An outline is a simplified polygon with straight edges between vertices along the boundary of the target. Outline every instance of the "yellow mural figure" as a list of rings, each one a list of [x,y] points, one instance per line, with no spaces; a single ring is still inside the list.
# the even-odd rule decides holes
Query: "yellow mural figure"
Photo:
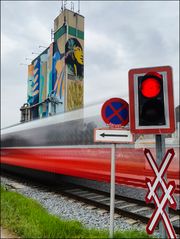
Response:
[[[78,63],[82,65],[84,64],[83,53],[83,52],[82,48],[81,48],[77,46],[78,47],[74,47],[74,55]]]
[[[67,76],[68,80],[67,87],[67,110],[71,110],[76,109],[83,107],[83,87],[84,67],[84,56],[82,47],[79,41],[75,38],[71,38],[66,42],[65,49],[65,61],[67,68]]]
[[[78,40],[75,38],[70,38],[67,42],[65,46],[65,53],[66,51],[65,61],[67,65],[68,70],[68,74],[76,77],[73,79],[79,80],[83,80],[84,72],[84,56],[82,47]]]

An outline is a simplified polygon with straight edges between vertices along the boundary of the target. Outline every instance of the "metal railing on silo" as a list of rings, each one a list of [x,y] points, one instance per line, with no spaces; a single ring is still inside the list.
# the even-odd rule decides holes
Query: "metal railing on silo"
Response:
[[[58,104],[62,104],[57,97],[52,94],[50,94],[47,99],[46,99],[43,101],[33,105],[28,105],[30,104],[26,103],[20,108],[21,114],[21,118],[20,122],[22,123],[30,121],[35,119],[40,118],[39,111],[39,107],[42,106],[46,105],[46,118],[47,116],[51,116],[55,114],[56,114],[56,107]],[[35,117],[33,113],[36,111],[37,112]]]

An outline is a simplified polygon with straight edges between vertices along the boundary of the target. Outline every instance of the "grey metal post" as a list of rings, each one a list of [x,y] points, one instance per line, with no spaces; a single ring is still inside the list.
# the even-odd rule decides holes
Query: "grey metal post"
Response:
[[[113,238],[114,230],[114,209],[115,193],[115,154],[116,144],[112,144],[111,155],[111,183],[110,200],[110,232],[109,237],[112,238]]]
[[[156,135],[156,154],[157,162],[156,160],[158,167],[159,167],[165,154],[165,137],[162,135]],[[162,222],[161,220],[159,223],[159,230],[160,238],[164,238],[162,239],[168,238],[166,231]],[[160,198],[161,192],[162,191],[159,187],[158,189],[158,195]],[[168,215],[168,207],[166,207],[166,211]],[[165,180],[167,179],[166,174],[164,176]]]

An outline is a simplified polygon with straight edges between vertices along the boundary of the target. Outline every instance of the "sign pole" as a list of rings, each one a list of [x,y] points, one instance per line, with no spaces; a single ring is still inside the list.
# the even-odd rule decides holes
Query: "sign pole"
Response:
[[[129,134],[128,135],[125,133],[121,134],[120,132],[112,130],[110,128],[108,129],[112,131],[103,132],[99,129],[95,130],[94,137],[94,141],[97,142],[102,142],[104,141],[109,142],[107,141],[114,143],[112,144],[111,155],[111,177],[110,204],[110,218],[109,237],[113,239],[114,229],[114,215],[115,193],[115,158],[116,144],[120,141],[126,142],[126,138],[131,138]],[[128,103],[124,100],[120,98],[111,98],[104,103],[101,109],[101,114],[102,118],[107,125],[111,126],[115,126],[115,125],[119,127],[125,126],[129,121],[129,108]],[[120,140],[119,137],[124,138],[124,140]],[[131,139],[127,139],[128,142],[132,141]]]
[[[156,135],[156,153],[157,163],[158,167],[159,167],[164,156],[165,152],[165,137],[161,135]],[[160,237],[163,238],[167,238],[167,234],[162,222],[161,220],[159,223],[159,229]],[[161,194],[161,190],[159,186],[158,191],[158,195],[160,198]],[[166,211],[168,215],[168,207],[166,207]],[[166,179],[166,175],[164,175],[165,180]]]
[[[111,239],[113,238],[114,230],[114,211],[115,195],[115,160],[116,144],[114,143],[112,144],[111,155],[111,183],[110,200],[110,233],[109,235]]]

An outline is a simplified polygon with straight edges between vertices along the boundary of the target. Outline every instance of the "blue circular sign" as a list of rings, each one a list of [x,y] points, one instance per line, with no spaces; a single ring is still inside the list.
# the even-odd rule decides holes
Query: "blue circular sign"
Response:
[[[118,98],[112,98],[108,100],[103,104],[101,111],[101,114],[104,121],[107,124],[117,125],[124,126],[129,122],[129,115],[128,104],[125,100]]]

